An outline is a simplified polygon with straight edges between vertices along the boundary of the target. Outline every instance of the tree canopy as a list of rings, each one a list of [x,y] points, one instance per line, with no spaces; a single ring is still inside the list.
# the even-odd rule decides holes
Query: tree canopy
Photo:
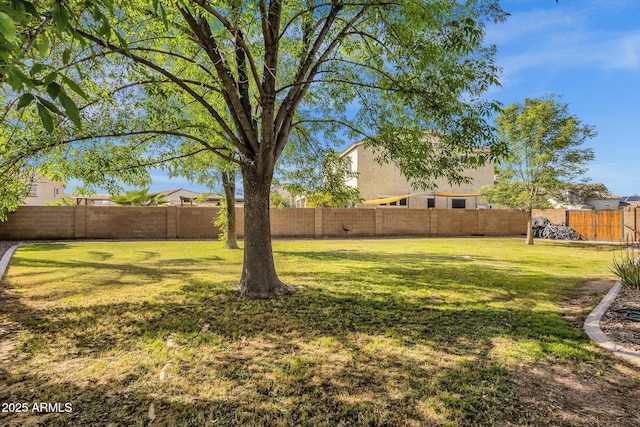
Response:
[[[90,99],[79,111],[86,124],[81,132],[57,121],[43,149],[55,149],[57,173],[96,182],[135,177],[134,167],[177,155],[175,140],[190,140],[228,162],[236,164],[242,173],[245,202],[245,262],[239,288],[244,295],[265,297],[289,291],[275,273],[270,241],[269,198],[275,166],[293,139],[299,142],[299,147],[358,139],[375,148],[381,161],[395,162],[406,176],[419,186],[429,185],[435,177],[445,177],[454,182],[465,180],[464,168],[480,165],[501,151],[488,120],[499,105],[483,97],[490,87],[497,84],[499,70],[493,62],[495,47],[483,45],[484,25],[505,18],[497,0],[349,1],[219,1],[107,0],[97,1],[71,0],[57,4],[52,20],[65,31],[60,40],[61,56],[73,63]],[[149,93],[166,98],[176,112],[170,120],[146,100]],[[99,126],[101,114],[117,118],[117,126],[107,129]],[[426,130],[438,134],[438,147],[423,137]],[[123,103],[132,106],[125,110],[116,108]]]
[[[523,103],[516,103],[504,109],[496,119],[497,135],[509,148],[508,154],[499,160],[496,167],[497,179],[495,186],[483,190],[483,197],[486,201],[511,208],[525,209],[528,213],[531,221],[531,209],[542,209],[550,207],[550,199],[565,200],[572,195],[575,181],[586,172],[586,163],[594,158],[593,150],[582,145],[597,134],[593,127],[582,123],[576,116],[570,114],[568,104],[561,102],[554,94],[540,99],[525,99]],[[532,244],[531,227],[529,222],[527,243]]]

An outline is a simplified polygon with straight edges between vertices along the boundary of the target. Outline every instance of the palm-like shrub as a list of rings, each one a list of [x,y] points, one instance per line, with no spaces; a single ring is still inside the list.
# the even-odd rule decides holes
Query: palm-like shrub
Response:
[[[640,289],[640,257],[636,251],[625,251],[618,256],[614,255],[610,269],[614,274],[620,278],[621,284],[635,287]]]
[[[156,206],[168,203],[168,201],[164,199],[164,195],[160,193],[148,193],[149,188],[136,191],[128,191],[123,195],[112,196],[111,201],[117,204],[125,206]]]

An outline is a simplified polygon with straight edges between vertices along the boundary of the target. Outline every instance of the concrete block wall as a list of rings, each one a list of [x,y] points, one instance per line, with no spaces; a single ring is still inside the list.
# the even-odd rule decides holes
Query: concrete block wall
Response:
[[[526,233],[526,215],[523,211],[505,210],[457,210],[389,208],[347,209],[317,208],[313,209],[287,208],[271,210],[272,237],[279,238],[424,237],[465,236],[481,235],[488,236],[518,236]],[[220,232],[212,223],[220,208],[214,207],[125,207],[103,206],[47,207],[20,207],[8,220],[0,225],[0,239],[16,240],[97,239],[216,239]],[[237,213],[237,234],[240,239],[244,236],[243,208],[238,208]]]
[[[547,218],[552,224],[566,224],[567,221],[566,216],[566,209],[544,209],[546,210],[533,209],[532,215],[534,218],[539,217]]]
[[[213,220],[217,217],[220,208],[214,207],[185,208],[177,207],[168,207],[167,210],[175,210],[175,238],[184,239],[217,239],[221,231],[213,224]]]
[[[432,212],[432,236],[436,237],[443,236],[469,236],[483,234],[478,231],[477,210],[471,210],[462,209],[452,210],[434,210]]]
[[[9,240],[28,240],[51,239],[73,239],[75,235],[75,208],[62,206],[58,207],[54,206],[22,206],[15,212],[8,215],[8,220],[4,222],[0,222],[0,239]]]
[[[90,239],[167,239],[167,208],[163,207],[110,207],[86,206],[86,225],[85,238]]]
[[[431,227],[431,209],[404,209],[400,208],[396,209],[391,208],[389,209],[375,209],[376,215],[376,235],[381,237],[402,236],[430,237],[432,232]]]
[[[275,237],[280,237],[284,238],[288,237],[311,238],[316,237],[315,230],[316,225],[315,222],[316,209],[310,208],[295,208],[293,209],[272,209],[270,213],[271,234]]]
[[[340,237],[376,237],[375,222],[375,209],[348,209],[332,208],[322,210],[322,237],[327,237],[331,238]]]
[[[510,210],[492,209],[490,210],[478,210],[478,232],[486,236],[511,236],[526,235],[526,229],[527,217],[526,212],[518,210]]]
[[[640,209],[628,207],[623,210],[624,236],[624,241],[630,243],[640,242]]]

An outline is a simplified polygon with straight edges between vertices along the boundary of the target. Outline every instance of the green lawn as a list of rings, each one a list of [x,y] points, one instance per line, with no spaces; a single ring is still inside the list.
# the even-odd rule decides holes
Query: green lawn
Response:
[[[0,387],[0,402],[71,402],[74,412],[43,416],[45,425],[149,425],[193,426],[212,425],[283,426],[426,426],[543,425],[539,415],[520,400],[513,375],[524,366],[546,364],[600,367],[607,362],[582,331],[563,318],[558,303],[586,280],[610,277],[611,247],[542,242],[527,248],[521,239],[431,239],[419,240],[274,241],[276,262],[282,281],[300,288],[294,295],[269,301],[240,299],[234,291],[241,270],[242,252],[222,249],[220,242],[127,242],[46,244],[23,247],[15,253],[0,296],[12,323],[16,344],[0,373],[4,387]],[[36,414],[1,414],[0,423],[19,425]]]

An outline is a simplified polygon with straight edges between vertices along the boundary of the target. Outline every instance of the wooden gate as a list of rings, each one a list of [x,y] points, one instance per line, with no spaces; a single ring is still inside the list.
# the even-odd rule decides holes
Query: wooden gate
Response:
[[[621,211],[606,210],[604,211],[567,211],[567,225],[577,232],[586,240],[609,241],[622,241],[623,237],[623,216]]]

